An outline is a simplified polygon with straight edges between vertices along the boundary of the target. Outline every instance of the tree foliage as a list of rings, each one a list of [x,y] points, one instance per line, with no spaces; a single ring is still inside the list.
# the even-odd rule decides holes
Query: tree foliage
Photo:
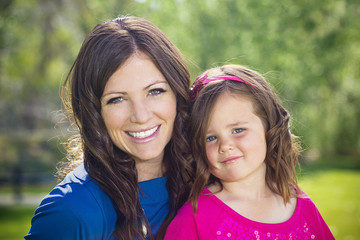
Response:
[[[331,0],[309,1],[296,1],[280,0],[275,2],[270,0],[256,1],[217,0],[207,1],[189,1],[181,0],[161,5],[164,1],[145,1],[148,16],[160,26],[172,39],[184,54],[200,67],[191,70],[195,75],[201,70],[218,65],[231,62],[246,65],[264,74],[276,89],[293,115],[293,131],[302,137],[305,149],[322,154],[343,154],[360,156],[360,140],[358,126],[360,119],[360,67],[360,23],[356,20],[360,14],[360,3],[355,1],[337,1]],[[159,8],[151,8],[156,2]],[[163,16],[168,16],[165,22]]]
[[[322,154],[332,154],[360,155],[360,80],[360,21],[360,2],[352,0],[328,0],[310,1],[280,0],[276,1],[266,0],[259,1],[243,0],[211,0],[207,1],[193,0],[125,0],[121,1],[113,0],[59,0],[55,1],[39,0],[0,0],[0,110],[2,114],[0,121],[0,148],[7,153],[0,157],[0,166],[18,157],[15,153],[21,149],[26,149],[26,157],[31,149],[30,145],[36,143],[37,148],[59,133],[52,128],[60,119],[54,112],[61,108],[59,97],[59,88],[76,56],[85,35],[98,23],[122,15],[134,15],[146,18],[161,28],[178,47],[186,58],[193,77],[207,68],[226,63],[236,63],[248,66],[264,74],[276,89],[293,116],[292,131],[301,136],[306,152],[316,152]],[[53,151],[53,147],[47,146],[39,149]],[[46,154],[34,154],[38,156],[50,156]]]

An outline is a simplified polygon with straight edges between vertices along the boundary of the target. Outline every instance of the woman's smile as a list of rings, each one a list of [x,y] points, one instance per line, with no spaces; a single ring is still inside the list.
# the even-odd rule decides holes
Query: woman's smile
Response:
[[[160,129],[160,125],[157,126],[148,130],[136,131],[127,131],[127,133],[129,136],[139,140],[143,140],[150,141],[153,137],[157,137],[156,136],[159,131],[158,130]]]

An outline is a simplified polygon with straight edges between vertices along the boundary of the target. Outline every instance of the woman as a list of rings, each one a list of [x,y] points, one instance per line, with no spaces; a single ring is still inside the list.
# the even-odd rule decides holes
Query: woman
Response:
[[[73,171],[43,199],[32,220],[32,226],[25,239],[131,239],[162,238],[169,223],[175,215],[177,210],[187,199],[192,172],[187,159],[189,148],[183,129],[184,123],[187,118],[189,78],[189,73],[177,49],[157,27],[144,19],[133,17],[125,17],[98,24],[86,38],[63,86],[63,103],[74,118],[80,134],[80,139],[72,138],[69,143],[68,154],[83,162]]]

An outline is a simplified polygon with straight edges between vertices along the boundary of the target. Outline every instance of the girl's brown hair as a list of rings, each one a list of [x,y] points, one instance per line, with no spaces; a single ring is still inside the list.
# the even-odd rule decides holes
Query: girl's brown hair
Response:
[[[228,80],[222,80],[206,84],[198,94],[192,108],[190,120],[190,135],[192,151],[196,166],[196,177],[190,193],[190,197],[195,211],[197,210],[197,201],[202,189],[206,186],[216,182],[222,187],[220,180],[213,176],[210,172],[205,148],[206,140],[206,131],[212,109],[220,95],[225,94],[231,94],[240,95],[246,97],[252,101],[255,114],[261,119],[265,129],[265,134],[267,146],[267,151],[265,160],[266,166],[266,182],[269,188],[275,193],[283,197],[285,204],[289,202],[291,197],[294,196],[294,187],[299,191],[295,169],[298,162],[299,145],[297,141],[297,137],[291,134],[289,127],[290,115],[281,104],[268,82],[258,73],[245,67],[238,65],[226,65],[211,69],[205,72],[209,78],[217,76],[235,76],[245,81],[246,83]]]
[[[67,172],[77,165],[73,162],[84,162],[85,168],[90,176],[95,179],[105,193],[111,198],[118,216],[114,234],[118,239],[145,239],[142,229],[143,224],[150,230],[139,201],[137,174],[134,160],[126,153],[122,151],[113,144],[105,126],[101,113],[101,105],[100,100],[105,86],[110,76],[130,57],[139,51],[149,56],[167,80],[176,97],[177,111],[172,138],[166,147],[163,162],[170,199],[170,211],[159,231],[158,237],[160,240],[165,233],[167,226],[175,215],[178,208],[186,201],[188,196],[191,171],[187,158],[189,151],[189,145],[184,132],[184,123],[188,118],[188,110],[189,102],[188,93],[190,75],[180,53],[165,35],[155,26],[146,20],[135,17],[123,17],[99,24],[88,34],[72,67],[63,86],[62,96],[64,106],[73,118],[79,131],[79,135],[69,139],[68,150],[68,156],[73,157],[62,169]]]

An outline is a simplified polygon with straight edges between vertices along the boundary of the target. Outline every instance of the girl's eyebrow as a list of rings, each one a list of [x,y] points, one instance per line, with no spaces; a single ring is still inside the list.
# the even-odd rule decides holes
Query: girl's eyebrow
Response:
[[[248,121],[236,121],[238,122],[231,123],[225,126],[228,128],[232,128],[235,127],[239,125],[245,125],[249,123]],[[213,130],[214,129],[207,129],[206,132],[206,134],[212,134]]]
[[[249,123],[246,121],[236,121],[238,122],[231,123],[226,126],[229,127],[234,127],[238,125],[244,125]]]

